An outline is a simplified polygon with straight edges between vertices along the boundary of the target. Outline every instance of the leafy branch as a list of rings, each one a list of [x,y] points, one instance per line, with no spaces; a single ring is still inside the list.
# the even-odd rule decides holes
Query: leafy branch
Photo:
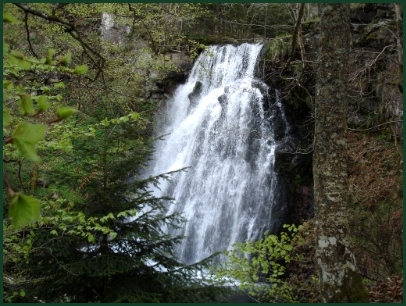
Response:
[[[79,42],[82,47],[84,51],[88,56],[92,63],[97,67],[97,71],[95,77],[90,81],[95,82],[103,70],[106,62],[106,59],[98,52],[92,47],[81,37],[80,33],[74,23],[66,21],[60,18],[53,15],[48,15],[39,11],[31,9],[27,5],[18,3],[13,4],[22,10],[23,10],[26,15],[30,14],[41,18],[46,20],[63,26],[68,34],[74,39]],[[28,32],[28,26],[27,29]]]
[[[37,144],[44,140],[47,127],[45,123],[39,123],[37,118],[34,123],[34,117],[46,112],[54,106],[56,117],[47,123],[52,124],[66,119],[76,112],[75,109],[57,104],[52,105],[52,100],[62,101],[62,95],[53,96],[45,94],[37,96],[33,94],[34,90],[42,92],[50,88],[41,87],[34,81],[26,76],[30,74],[38,75],[39,73],[60,72],[75,75],[86,74],[87,66],[83,65],[72,69],[68,67],[71,61],[71,55],[70,51],[56,62],[53,58],[55,53],[54,49],[49,49],[46,57],[41,59],[27,57],[20,51],[12,50],[8,44],[4,42],[3,49],[3,97],[5,102],[3,106],[3,131],[4,135],[3,146],[3,162],[16,161],[19,165],[18,175],[21,183],[20,171],[21,167],[21,160],[25,159],[38,164],[40,160],[36,148]],[[6,170],[4,174],[10,198],[10,204],[8,208],[8,213],[12,220],[12,225],[17,228],[23,227],[36,220],[40,217],[40,200],[15,190],[12,185]],[[11,14],[7,12],[3,16],[3,22],[13,25],[20,22]],[[58,82],[53,86],[56,91],[64,87],[63,82]],[[28,32],[27,16],[26,11],[25,20],[26,29]]]

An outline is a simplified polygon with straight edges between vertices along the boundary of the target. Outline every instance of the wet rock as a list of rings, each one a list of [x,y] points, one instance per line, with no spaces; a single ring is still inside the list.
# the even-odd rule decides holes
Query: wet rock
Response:
[[[199,98],[202,92],[202,82],[198,81],[196,81],[195,85],[192,91],[188,96],[189,99],[192,105],[194,105],[198,102],[198,98]]]

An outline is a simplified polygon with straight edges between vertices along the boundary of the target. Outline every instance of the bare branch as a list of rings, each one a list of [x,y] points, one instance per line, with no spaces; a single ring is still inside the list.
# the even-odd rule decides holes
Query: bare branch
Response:
[[[374,129],[380,126],[381,126],[394,123],[403,123],[403,120],[394,120],[396,121],[391,121],[385,122],[381,124],[376,125],[372,127],[365,129],[354,129],[348,128],[348,130],[356,132],[362,132]]]
[[[86,42],[80,37],[79,32],[74,24],[70,22],[64,20],[55,16],[48,15],[30,8],[27,5],[18,3],[12,3],[23,11],[26,15],[30,14],[60,25],[65,27],[65,32],[67,32],[71,37],[79,42],[89,58],[97,68],[98,70],[95,77],[92,81],[95,81],[103,70],[106,60],[100,53],[95,50]],[[92,57],[95,56],[98,60]]]
[[[305,3],[302,3],[299,9],[298,16],[297,16],[295,28],[292,36],[292,40],[291,53],[289,58],[286,64],[282,70],[281,74],[283,73],[285,69],[289,66],[290,62],[293,60],[296,47],[296,42],[299,30],[300,32],[301,30],[301,22],[303,17],[305,5]]]
[[[366,62],[364,66],[353,73],[349,78],[349,82],[351,82],[353,81],[361,75],[359,74],[361,74],[372,67],[378,60],[380,56],[384,53],[386,49],[390,47],[394,47],[394,45],[392,44],[384,47],[382,51],[373,59],[369,61]]]
[[[29,13],[25,12],[24,21],[27,36],[27,40],[29,45],[30,50],[35,57],[36,58],[38,59],[39,58],[35,52],[31,43],[30,37],[30,33],[28,25],[28,14]]]

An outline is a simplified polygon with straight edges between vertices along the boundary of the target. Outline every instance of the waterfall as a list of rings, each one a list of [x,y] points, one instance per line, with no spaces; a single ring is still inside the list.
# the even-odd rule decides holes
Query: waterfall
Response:
[[[175,173],[170,181],[161,182],[160,190],[154,191],[159,195],[168,195],[176,200],[168,208],[168,214],[181,211],[187,222],[182,228],[175,230],[172,234],[185,236],[184,240],[177,248],[177,254],[180,260],[186,263],[196,262],[216,252],[229,248],[233,243],[258,239],[273,223],[272,209],[275,199],[276,176],[274,172],[274,154],[277,143],[272,120],[281,107],[281,103],[271,103],[266,84],[255,78],[254,73],[257,59],[262,48],[262,44],[244,44],[237,46],[230,45],[220,46],[212,46],[199,56],[185,84],[178,87],[172,98],[168,100],[157,121],[156,135],[166,135],[164,139],[156,142],[156,150],[149,171],[151,176],[188,167],[187,171]]]

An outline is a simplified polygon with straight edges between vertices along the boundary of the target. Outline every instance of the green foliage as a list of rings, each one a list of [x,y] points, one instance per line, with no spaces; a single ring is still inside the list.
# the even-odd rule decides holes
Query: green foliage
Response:
[[[3,126],[7,126],[11,124],[12,120],[12,116],[11,116],[9,111],[7,110],[3,110]]]
[[[65,119],[71,116],[76,110],[70,107],[61,107],[56,110],[56,113],[59,120]]]
[[[23,121],[18,124],[15,129],[11,135],[10,141],[12,141],[16,146],[19,152],[22,156],[27,158],[35,162],[39,162],[40,160],[37,154],[35,149],[35,145],[44,138],[46,130],[46,126],[42,124],[32,124]]]
[[[41,112],[43,112],[49,109],[51,105],[49,101],[47,96],[42,95],[40,96],[39,96],[37,100],[38,106],[38,110]]]
[[[38,115],[43,114],[52,108],[56,110],[57,119],[46,123],[50,124],[68,118],[75,110],[69,107],[57,107],[62,99],[60,94],[52,95],[53,92],[57,92],[64,87],[63,82],[56,83],[51,87],[41,86],[37,81],[41,76],[52,73],[74,74],[77,68],[81,74],[86,71],[83,65],[74,69],[65,68],[71,61],[72,55],[70,51],[56,64],[52,59],[55,53],[55,49],[49,49],[45,58],[39,59],[25,56],[23,52],[13,49],[8,43],[4,42],[3,51],[3,133],[6,138],[3,159],[13,160],[21,163],[21,157],[37,163],[41,160],[35,147],[45,138],[47,126],[38,122]],[[40,216],[36,209],[32,210],[27,210],[23,203],[32,198],[31,203],[36,203],[33,198],[18,192],[18,196],[11,195],[10,213],[14,227],[21,227]],[[5,30],[5,38],[9,37],[7,32],[12,30],[11,26],[19,25],[18,19],[10,12],[6,11],[3,15],[3,22],[10,24]],[[33,93],[42,92],[47,93],[38,96]],[[13,190],[13,186],[9,186],[9,190]],[[36,208],[40,205],[31,204]],[[17,216],[21,210],[21,216]],[[11,185],[12,181],[6,182]]]
[[[39,200],[33,197],[29,196],[20,193],[14,194],[10,205],[9,214],[12,219],[14,228],[18,228],[22,227],[39,218],[40,214],[40,207]]]
[[[77,67],[76,67],[74,71],[74,73],[79,75],[86,74],[88,70],[88,69],[87,65],[82,65]]]
[[[273,62],[278,62],[282,60],[287,56],[289,55],[291,44],[292,35],[290,34],[284,34],[286,35],[281,35],[271,40],[269,44],[267,49],[266,58],[272,61]]]
[[[206,5],[182,3],[143,4],[95,3],[91,4],[73,3],[66,4],[28,3],[24,4],[3,4],[4,35],[3,46],[3,131],[5,138],[3,161],[7,180],[4,192],[6,200],[4,226],[4,269],[6,278],[10,280],[5,287],[5,300],[16,302],[67,302],[177,302],[214,300],[222,292],[215,281],[196,277],[204,268],[210,265],[210,260],[189,267],[179,263],[173,255],[173,247],[183,237],[170,237],[161,231],[162,226],[174,227],[182,225],[183,219],[178,215],[165,215],[165,207],[172,199],[154,197],[151,191],[166,175],[141,179],[140,174],[151,151],[151,119],[159,106],[147,97],[157,80],[165,78],[167,72],[175,69],[165,56],[166,52],[186,51],[194,58],[205,46],[199,41],[191,39],[191,33],[201,28],[202,20],[213,21],[211,12]],[[98,32],[100,16],[104,12],[114,14],[118,25],[131,25],[123,46],[101,40]],[[244,18],[251,5],[239,4],[231,7],[233,17]],[[51,18],[44,18],[22,11],[25,7]],[[135,51],[133,45],[141,41],[147,43]],[[38,211],[41,202],[41,219]]]
[[[4,12],[3,15],[3,23],[18,24],[19,24],[19,21],[9,12]]]
[[[219,270],[219,276],[238,281],[240,290],[244,291],[256,301],[265,302],[297,302],[297,298],[292,287],[287,282],[283,280],[286,270],[286,265],[292,261],[300,260],[301,256],[292,252],[294,246],[292,241],[296,234],[301,228],[294,225],[284,225],[284,230],[279,236],[275,235],[265,235],[264,238],[254,242],[250,241],[234,245],[233,250],[226,252],[227,260],[225,267]],[[295,243],[300,243],[296,238]]]
[[[98,105],[87,114],[79,113],[75,115],[81,125],[71,122],[53,127],[55,139],[65,134],[70,143],[69,150],[47,141],[40,146],[42,154],[46,156],[41,166],[43,175],[52,179],[48,188],[37,189],[35,195],[43,201],[42,219],[30,226],[30,244],[23,241],[15,244],[13,235],[9,235],[7,246],[19,252],[20,256],[10,256],[29,283],[24,283],[25,296],[17,295],[13,296],[12,292],[18,292],[20,286],[12,286],[8,293],[10,300],[60,302],[159,302],[182,301],[203,301],[217,298],[223,289],[219,289],[213,280],[198,278],[198,273],[209,265],[209,261],[190,266],[186,266],[176,261],[173,254],[174,245],[180,241],[181,237],[172,237],[162,232],[162,226],[179,227],[184,220],[177,214],[166,216],[165,208],[170,199],[153,197],[151,189],[159,180],[166,179],[167,175],[140,179],[139,172],[151,152],[150,141],[145,137],[146,119],[137,112],[132,112],[120,117],[122,110],[117,104],[110,103],[110,95],[105,92],[98,97]]]

